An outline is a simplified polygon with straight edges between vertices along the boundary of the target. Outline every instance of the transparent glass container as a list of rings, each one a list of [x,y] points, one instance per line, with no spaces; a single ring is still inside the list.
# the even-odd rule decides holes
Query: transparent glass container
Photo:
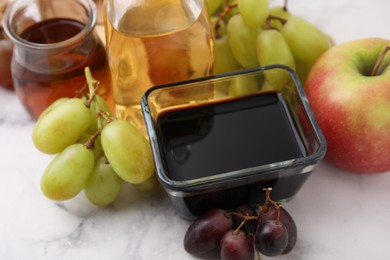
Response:
[[[2,18],[6,9],[11,2],[11,0],[0,0],[0,58],[1,56],[0,63],[0,87],[7,88],[5,89],[13,90],[13,86],[10,65],[11,63],[13,46],[11,41],[7,38],[3,30]]]
[[[148,90],[143,97],[142,106],[145,121],[154,157],[158,178],[175,208],[182,217],[191,219],[211,208],[221,208],[230,209],[243,204],[257,205],[263,202],[265,198],[264,188],[272,188],[271,198],[278,201],[287,201],[295,196],[326,152],[326,142],[311,110],[303,89],[295,72],[284,66],[274,65],[213,76],[177,83],[156,86]],[[214,93],[209,95],[199,95],[199,93]],[[237,88],[236,82],[244,83]],[[253,157],[249,163],[247,157]],[[221,124],[225,115],[227,119]]]
[[[97,15],[96,6],[92,0],[14,0],[8,7],[3,19],[4,31],[13,44],[13,53],[11,63],[11,73],[15,91],[24,106],[33,118],[37,119],[44,109],[60,97],[75,97],[78,91],[82,90],[86,82],[84,72],[85,67],[89,66],[94,76],[100,83],[97,92],[113,107],[111,84],[111,77],[104,45],[95,30]]]
[[[143,0],[106,0],[105,9],[105,23],[106,45],[110,68],[113,79],[113,88],[116,113],[117,118],[130,120],[141,130],[145,130],[140,104],[142,96],[147,89],[155,85],[170,83],[211,75],[214,61],[212,32],[206,2],[202,0],[161,0],[157,1]]]

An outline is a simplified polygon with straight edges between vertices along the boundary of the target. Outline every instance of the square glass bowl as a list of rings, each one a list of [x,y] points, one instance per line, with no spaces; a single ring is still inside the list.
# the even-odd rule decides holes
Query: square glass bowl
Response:
[[[154,157],[158,178],[176,210],[183,218],[191,219],[212,208],[232,209],[244,204],[255,206],[264,202],[265,198],[264,188],[272,188],[271,196],[273,200],[282,202],[290,200],[299,190],[313,171],[317,163],[324,157],[326,150],[326,142],[310,108],[303,89],[295,72],[286,66],[273,65],[186,81],[157,86],[150,89],[145,93],[141,102],[146,126]]]

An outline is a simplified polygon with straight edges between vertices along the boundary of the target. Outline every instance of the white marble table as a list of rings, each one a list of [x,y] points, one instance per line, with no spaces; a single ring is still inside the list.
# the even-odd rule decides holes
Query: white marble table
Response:
[[[42,195],[39,187],[40,177],[51,157],[38,152],[33,146],[31,139],[31,131],[34,123],[23,109],[14,93],[0,89],[0,259],[105,259],[115,260],[130,259],[135,260],[148,259],[195,259],[183,250],[182,240],[189,223],[177,215],[162,192],[150,195],[141,194],[126,186],[120,197],[112,206],[103,209],[90,205],[82,195],[68,202],[56,203],[47,199]],[[322,162],[295,198],[286,205],[298,225],[299,235],[297,246],[290,254],[276,259],[307,260],[351,259],[355,260],[366,259],[380,260],[390,259],[390,172],[377,175],[356,175],[337,170]],[[337,43],[365,37],[390,37],[390,2],[386,0],[369,1],[365,0],[290,0],[290,10],[294,13],[305,17],[333,36]],[[271,0],[272,6],[281,2]]]

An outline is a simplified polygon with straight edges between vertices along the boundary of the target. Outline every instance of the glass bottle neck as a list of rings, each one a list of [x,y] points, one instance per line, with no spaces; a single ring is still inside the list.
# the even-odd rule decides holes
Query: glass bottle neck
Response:
[[[108,0],[106,8],[106,22],[110,24],[109,26],[118,31],[124,34],[137,37],[144,37],[168,34],[173,32],[182,30],[192,25],[200,16],[205,4],[203,0],[189,0],[185,1],[181,0],[155,0],[133,1],[128,1]]]

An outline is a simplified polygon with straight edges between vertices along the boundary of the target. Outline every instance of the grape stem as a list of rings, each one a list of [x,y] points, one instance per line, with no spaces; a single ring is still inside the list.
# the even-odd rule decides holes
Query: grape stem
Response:
[[[245,223],[250,220],[259,220],[260,216],[264,213],[268,211],[268,205],[271,204],[274,206],[277,211],[277,216],[275,220],[275,224],[279,224],[280,218],[280,205],[276,202],[272,200],[270,194],[272,190],[272,188],[263,188],[263,189],[266,193],[266,197],[265,201],[263,205],[259,205],[259,213],[261,213],[257,216],[251,216],[247,214],[246,215],[236,212],[230,212],[226,213],[226,215],[231,216],[233,215],[242,218],[243,220],[240,224],[235,230],[233,234],[237,236],[239,231]]]
[[[244,215],[240,213],[236,212],[230,212],[226,214],[230,216],[233,215],[234,215],[239,217],[243,219],[243,220],[238,227],[234,230],[233,235],[238,235],[239,232],[243,225],[249,220],[256,220],[259,218],[256,216]]]
[[[97,81],[93,78],[90,68],[88,67],[89,66],[85,67],[84,71],[86,79],[88,85],[89,91],[91,95],[95,94],[95,85]]]
[[[99,112],[98,114],[100,118],[101,116],[106,122],[106,124],[110,123],[114,120],[108,116],[107,113],[103,112]]]
[[[244,215],[240,213],[236,212],[229,212],[228,215],[232,215],[239,216],[241,218],[242,218],[247,221],[248,220],[255,220],[259,218],[256,216]]]
[[[233,233],[233,235],[237,236],[238,235],[240,230],[245,223],[247,222],[248,218],[245,217],[244,219],[236,229]]]
[[[261,256],[258,250],[255,250],[257,258],[257,260],[261,260]]]
[[[98,80],[94,79],[90,69],[87,65],[84,70],[86,80],[89,91],[90,94],[88,99],[86,102],[86,106],[89,107],[95,98],[96,94],[96,90],[98,89],[99,85],[100,82]],[[95,102],[96,106],[95,107],[96,112],[98,115],[102,113],[98,102]],[[98,128],[102,128],[103,125],[100,119],[102,117],[98,117],[98,123],[97,121],[98,127]]]
[[[287,19],[282,18],[277,16],[271,15],[269,15],[266,20],[266,25],[265,23],[264,29],[276,29],[277,31],[277,28],[271,26],[271,22],[272,20],[276,20],[280,21],[281,24],[284,25],[287,23]]]
[[[370,75],[371,76],[377,76],[378,74],[379,69],[382,64],[385,57],[387,53],[390,49],[390,46],[386,46],[383,50],[378,59],[376,62],[376,63]]]
[[[225,17],[232,9],[237,7],[237,1],[234,2],[229,5],[228,6],[227,1],[225,1],[223,10],[221,12],[218,16],[216,20],[215,21],[214,30],[215,28],[215,34],[216,32],[215,38],[220,38],[221,36],[218,29],[220,28],[220,21],[224,19]]]
[[[279,224],[280,220],[281,209],[279,204],[273,200],[272,200],[270,195],[272,190],[272,188],[268,187],[270,188],[263,188],[263,191],[265,191],[266,195],[265,201],[263,205],[258,205],[259,209],[259,215],[257,216],[253,216],[246,214],[245,215],[237,212],[228,212],[224,214],[227,216],[237,216],[243,219],[243,220],[237,228],[233,231],[233,235],[237,236],[242,227],[244,226],[247,221],[252,220],[257,220],[257,227],[255,232],[252,236],[255,242],[256,238],[256,235],[258,231],[260,222],[259,221],[261,217],[262,214],[267,212],[270,204],[274,206],[277,211],[277,215],[274,223],[277,225]],[[255,250],[257,258],[257,260],[261,260],[261,256],[257,249]]]
[[[84,84],[84,85],[80,90],[76,91],[76,97],[79,98],[80,96],[80,95],[84,97],[88,98],[88,96],[85,90],[86,90],[87,86],[87,84]]]
[[[101,133],[101,129],[100,128],[93,134],[95,135],[92,135],[84,145],[87,149],[93,149],[95,144],[95,142],[97,138]]]
[[[87,82],[88,88],[90,94],[88,99],[85,103],[85,105],[89,108],[94,99],[96,94],[96,90],[99,82],[93,78],[90,68],[88,66],[84,68],[85,77]]]
[[[259,209],[260,215],[268,211],[268,204],[272,204],[275,208],[277,211],[277,216],[275,220],[275,224],[279,224],[280,216],[280,205],[276,202],[271,199],[270,194],[272,190],[272,188],[263,188],[263,189],[266,193],[266,199],[263,205],[264,206],[259,206]]]

